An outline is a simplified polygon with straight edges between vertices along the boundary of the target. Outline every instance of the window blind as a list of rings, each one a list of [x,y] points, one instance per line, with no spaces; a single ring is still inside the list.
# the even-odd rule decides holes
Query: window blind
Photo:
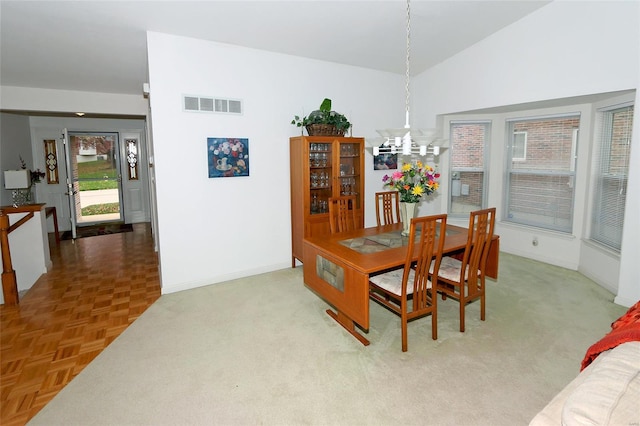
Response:
[[[634,109],[634,105],[625,105],[599,110],[597,122],[599,129],[597,143],[599,147],[596,158],[594,170],[595,174],[594,196],[592,214],[590,238],[616,251],[620,251],[622,237],[629,165]]]
[[[507,120],[509,126],[508,147],[508,158],[506,194],[506,221],[568,233],[572,232],[574,195],[575,157],[580,116],[575,115],[548,116],[520,119]],[[521,144],[522,134],[526,134],[526,144]]]

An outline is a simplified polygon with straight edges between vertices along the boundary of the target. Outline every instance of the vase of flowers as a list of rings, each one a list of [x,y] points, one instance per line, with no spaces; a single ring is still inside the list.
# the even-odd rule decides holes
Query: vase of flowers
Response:
[[[405,163],[400,170],[396,171],[390,175],[385,175],[383,178],[384,187],[388,187],[397,190],[399,194],[401,210],[401,218],[403,225],[402,235],[406,237],[409,233],[411,219],[414,217],[417,203],[421,201],[422,197],[433,193],[438,189],[439,185],[437,179],[441,176],[431,166],[422,164],[419,160],[413,163]]]

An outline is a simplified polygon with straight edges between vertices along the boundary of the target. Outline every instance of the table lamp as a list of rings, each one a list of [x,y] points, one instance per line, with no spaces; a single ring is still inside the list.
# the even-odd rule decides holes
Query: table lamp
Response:
[[[20,205],[28,204],[30,200],[31,175],[30,170],[24,169],[19,170],[12,170],[4,171],[4,185],[6,190],[12,190],[13,207],[17,207]]]

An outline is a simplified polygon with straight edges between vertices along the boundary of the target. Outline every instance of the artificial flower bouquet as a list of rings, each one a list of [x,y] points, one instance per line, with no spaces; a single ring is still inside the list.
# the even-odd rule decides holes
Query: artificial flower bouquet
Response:
[[[396,171],[390,175],[385,175],[383,178],[384,186],[392,188],[399,192],[401,202],[414,203],[420,202],[422,196],[434,193],[438,189],[439,185],[437,179],[441,176],[431,166],[423,164],[419,161],[412,163],[405,163],[400,170]]]

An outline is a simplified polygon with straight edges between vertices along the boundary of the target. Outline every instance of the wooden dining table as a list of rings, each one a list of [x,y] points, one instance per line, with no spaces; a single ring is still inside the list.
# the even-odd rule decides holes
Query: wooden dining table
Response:
[[[330,304],[334,310],[326,309],[327,313],[365,346],[370,342],[357,330],[356,326],[367,332],[369,328],[369,276],[403,266],[406,258],[408,238],[401,235],[402,223],[383,226],[366,228],[335,234],[327,234],[306,238],[303,243],[303,272],[305,285]],[[466,245],[468,234],[467,228],[447,224],[443,254],[452,256],[461,255]],[[497,279],[498,274],[499,236],[493,235],[486,267],[486,276]],[[417,243],[413,248],[414,256],[417,260],[418,250]]]

